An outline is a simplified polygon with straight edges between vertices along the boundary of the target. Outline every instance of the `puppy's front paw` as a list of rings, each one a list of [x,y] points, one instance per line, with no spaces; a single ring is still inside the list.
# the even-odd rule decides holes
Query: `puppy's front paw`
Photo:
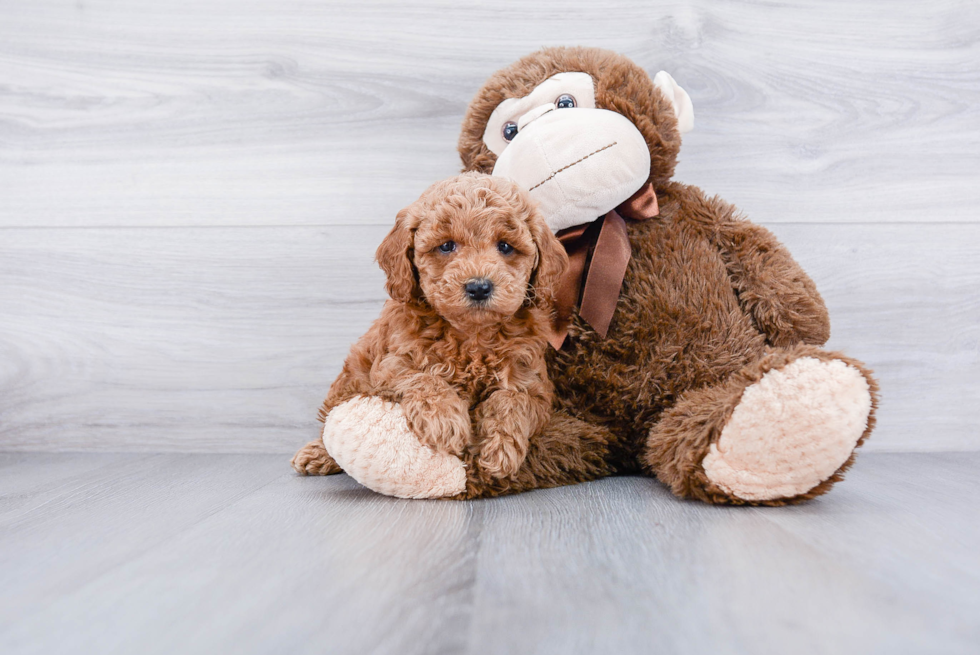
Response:
[[[467,409],[462,401],[444,396],[441,403],[428,398],[406,398],[402,403],[408,425],[423,444],[432,448],[438,452],[461,456],[471,442],[471,424]]]
[[[480,468],[496,478],[510,477],[518,472],[527,454],[527,440],[518,440],[498,433],[487,435],[483,441],[477,462]]]

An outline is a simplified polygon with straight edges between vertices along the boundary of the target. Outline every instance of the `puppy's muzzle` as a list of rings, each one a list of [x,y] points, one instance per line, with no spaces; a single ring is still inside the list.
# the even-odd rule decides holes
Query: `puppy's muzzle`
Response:
[[[467,297],[471,300],[478,303],[482,303],[489,299],[493,292],[494,287],[492,282],[484,277],[467,281],[464,285],[464,290]]]

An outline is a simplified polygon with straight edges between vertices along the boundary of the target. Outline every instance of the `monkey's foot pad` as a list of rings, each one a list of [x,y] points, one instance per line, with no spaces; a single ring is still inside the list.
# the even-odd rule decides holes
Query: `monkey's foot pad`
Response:
[[[790,497],[805,493],[833,475],[849,458],[866,427],[871,407],[871,396],[867,381],[858,370],[838,360],[827,362],[804,356],[781,369],[771,370],[760,380],[746,389],[717,442],[712,444],[703,461],[704,470],[710,480],[728,493],[747,500],[765,500]]]

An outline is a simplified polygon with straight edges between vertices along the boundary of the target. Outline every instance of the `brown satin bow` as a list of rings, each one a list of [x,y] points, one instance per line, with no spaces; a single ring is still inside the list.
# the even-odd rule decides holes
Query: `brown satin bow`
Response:
[[[652,183],[648,183],[624,203],[593,222],[559,231],[556,235],[567,251],[569,258],[569,267],[563,277],[556,293],[554,326],[550,342],[557,351],[564,343],[575,306],[580,305],[579,314],[602,337],[606,336],[616,305],[631,253],[631,249],[624,217],[633,220],[643,220],[659,215],[659,207]]]

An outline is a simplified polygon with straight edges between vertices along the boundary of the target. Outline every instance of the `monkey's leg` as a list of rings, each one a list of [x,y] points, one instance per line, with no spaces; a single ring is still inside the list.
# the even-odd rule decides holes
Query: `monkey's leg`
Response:
[[[292,467],[301,475],[330,475],[343,472],[341,468],[328,453],[320,439],[309,443],[298,451],[291,460]]]
[[[781,505],[803,501],[827,492],[854,460],[854,451],[873,430],[878,387],[867,368],[855,360],[811,346],[777,347],[721,384],[684,393],[675,405],[666,411],[650,432],[640,463],[679,496],[697,498],[710,503]]]

